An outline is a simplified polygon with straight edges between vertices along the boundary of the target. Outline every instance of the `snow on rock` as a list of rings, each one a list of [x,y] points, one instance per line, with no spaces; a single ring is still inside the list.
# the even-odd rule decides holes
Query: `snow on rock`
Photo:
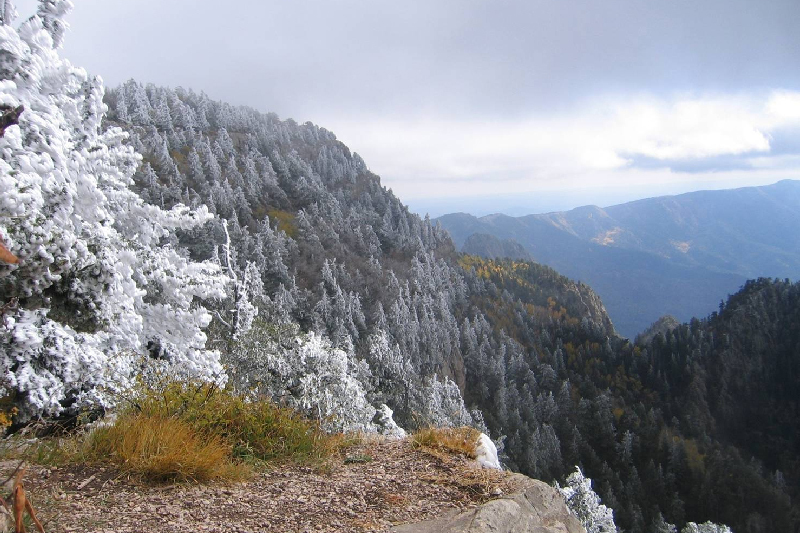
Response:
[[[404,429],[397,425],[393,418],[393,411],[385,404],[381,404],[378,409],[374,419],[374,422],[378,429],[378,433],[394,438],[401,439],[406,437],[406,433]]]
[[[481,433],[478,439],[476,450],[477,457],[476,458],[477,462],[484,468],[503,470],[499,460],[497,448],[493,442],[485,433]]]

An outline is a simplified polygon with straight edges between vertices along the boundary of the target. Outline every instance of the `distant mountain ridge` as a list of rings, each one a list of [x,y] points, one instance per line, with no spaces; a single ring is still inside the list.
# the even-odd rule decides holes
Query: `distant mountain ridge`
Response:
[[[798,279],[800,266],[800,181],[785,180],[772,185],[717,191],[705,191],[646,199],[605,208],[584,206],[569,211],[514,217],[498,214],[478,218],[462,213],[446,215],[437,219],[450,233],[459,249],[475,233],[492,235],[501,240],[515,239],[537,261],[552,267],[563,274],[587,283],[600,294],[619,332],[631,338],[666,313],[683,321],[710,313],[727,295],[736,291],[746,279],[761,276]],[[493,256],[471,243],[470,253]]]
[[[593,206],[579,208],[563,213],[551,213],[542,217],[557,226],[585,240],[625,248],[646,251],[685,264],[753,277],[764,275],[775,277],[793,277],[800,271],[800,181],[785,180],[769,186],[698,192],[639,200],[601,209]]]

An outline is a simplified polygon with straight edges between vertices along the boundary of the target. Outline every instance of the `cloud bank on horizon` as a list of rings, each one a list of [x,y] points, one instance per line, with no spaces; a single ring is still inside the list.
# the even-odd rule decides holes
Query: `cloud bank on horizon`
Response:
[[[660,186],[670,190],[691,189],[697,182],[708,188],[769,183],[788,178],[800,178],[800,92],[772,91],[761,95],[739,96],[721,95],[667,99],[643,98],[591,101],[572,110],[551,115],[489,122],[478,120],[397,120],[364,124],[341,123],[351,136],[360,136],[357,145],[383,163],[383,175],[404,176],[395,189],[402,197],[431,196],[468,196],[542,191]]]
[[[795,0],[727,0],[643,2],[639,0],[408,0],[399,3],[386,0],[232,0],[224,4],[207,0],[76,0],[64,54],[114,86],[132,77],[141,81],[203,90],[215,98],[323,125],[361,155],[386,184],[412,205],[421,200],[555,193],[577,197],[594,190],[608,203],[640,190],[660,193],[769,183],[786,178],[800,178],[800,31],[800,4]],[[34,0],[21,0],[16,3],[23,17],[36,9]]]

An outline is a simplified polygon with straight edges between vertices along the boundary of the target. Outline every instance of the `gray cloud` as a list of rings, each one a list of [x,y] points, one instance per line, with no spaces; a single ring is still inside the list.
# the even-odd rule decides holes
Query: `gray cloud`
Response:
[[[206,91],[211,97],[304,121],[311,120],[335,132],[405,199],[422,197],[418,184],[425,180],[427,194],[443,195],[458,182],[461,196],[499,189],[511,195],[538,190],[589,190],[591,185],[620,191],[658,180],[663,188],[677,180],[685,190],[731,176],[745,185],[751,163],[762,171],[755,180],[762,184],[770,167],[800,174],[797,116],[782,124],[768,123],[764,109],[751,112],[746,105],[782,90],[797,98],[800,88],[800,5],[796,0],[423,0],[228,0],[76,0],[63,55],[114,86],[128,79]],[[670,119],[672,102],[702,102],[697,111],[711,114],[710,124]],[[731,104],[738,122],[731,127],[711,103],[744,101],[741,109]],[[644,111],[658,114],[652,125],[638,118],[636,108],[619,109],[637,101]],[[35,0],[17,1],[21,16],[34,12]],[[783,106],[779,114],[789,118],[798,100]]]
[[[386,114],[429,113],[480,116],[507,116],[553,109],[598,93],[688,91],[736,91],[759,87],[800,88],[800,8],[795,0],[752,1],[748,0],[675,0],[652,2],[637,0],[523,0],[511,1],[445,0],[369,1],[359,0],[231,1],[222,3],[205,0],[78,0],[70,20],[74,30],[66,42],[66,55],[116,84],[132,76],[145,81],[190,86],[218,97],[249,104],[301,120],[332,113]]]
[[[770,136],[771,138],[770,144],[771,148],[770,153],[773,155],[777,155],[800,154],[800,127],[790,127],[778,128],[772,131]]]
[[[746,170],[754,168],[748,155],[734,155],[724,155],[688,160],[663,160],[642,156],[635,155],[630,157],[630,165],[633,168],[644,169],[668,169],[674,172],[695,174],[714,172],[737,170]]]

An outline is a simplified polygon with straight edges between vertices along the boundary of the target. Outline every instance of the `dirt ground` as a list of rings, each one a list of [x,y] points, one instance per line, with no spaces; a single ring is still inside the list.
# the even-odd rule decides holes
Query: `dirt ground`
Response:
[[[509,474],[479,468],[473,460],[447,455],[432,455],[413,448],[407,440],[376,440],[357,445],[323,469],[294,466],[280,467],[268,472],[258,472],[247,482],[207,485],[182,484],[159,486],[147,485],[122,475],[116,469],[83,465],[55,468],[27,465],[25,486],[47,532],[223,532],[358,532],[387,531],[394,525],[441,517],[447,513],[456,513],[514,489]],[[12,472],[17,463],[11,461],[0,464],[1,479]]]

